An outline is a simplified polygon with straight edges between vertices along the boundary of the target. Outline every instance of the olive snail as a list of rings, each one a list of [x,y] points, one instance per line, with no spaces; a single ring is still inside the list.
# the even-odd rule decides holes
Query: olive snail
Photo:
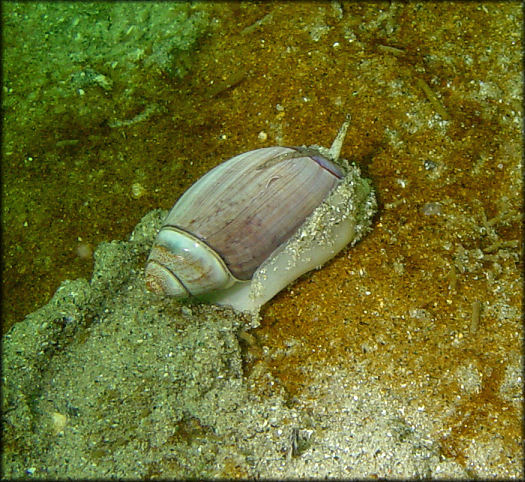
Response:
[[[355,244],[370,228],[371,220],[376,208],[375,196],[369,180],[361,177],[359,169],[339,156],[349,123],[348,116],[329,150],[320,146],[300,147],[269,147],[256,149],[236,156],[215,167],[189,188],[176,203],[168,215],[154,242],[145,270],[146,286],[152,292],[181,298],[195,297],[199,300],[224,305],[256,315],[262,305],[299,276],[325,263],[349,243]]]

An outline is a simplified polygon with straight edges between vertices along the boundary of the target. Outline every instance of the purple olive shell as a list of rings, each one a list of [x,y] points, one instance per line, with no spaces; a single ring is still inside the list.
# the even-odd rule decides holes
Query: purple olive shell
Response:
[[[253,315],[252,323],[256,323],[260,307],[286,286],[303,274],[325,263],[350,243],[355,243],[370,227],[376,204],[374,191],[369,180],[362,178],[359,169],[339,157],[350,119],[348,114],[329,149],[320,146],[302,147],[271,147],[258,149],[236,156],[213,169],[193,185],[179,200],[168,215],[153,244],[145,269],[146,288],[155,293],[181,298],[193,296],[198,300],[227,306]]]

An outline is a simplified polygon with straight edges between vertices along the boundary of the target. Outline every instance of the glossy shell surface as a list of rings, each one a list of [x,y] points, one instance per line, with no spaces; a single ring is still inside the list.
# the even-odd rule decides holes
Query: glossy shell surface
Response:
[[[181,197],[168,216],[165,224],[183,229],[205,242],[220,256],[237,279],[248,281],[261,263],[278,247],[289,238],[335,186],[343,175],[336,176],[310,157],[302,155],[291,149],[279,147],[257,149],[237,156],[222,164],[208,173],[195,184]]]

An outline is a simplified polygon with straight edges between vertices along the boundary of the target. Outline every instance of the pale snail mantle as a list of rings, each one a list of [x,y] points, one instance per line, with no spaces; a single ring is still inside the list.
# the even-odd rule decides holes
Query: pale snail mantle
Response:
[[[370,181],[362,177],[358,167],[339,157],[349,123],[348,115],[330,149],[315,145],[308,147],[275,147],[261,148],[238,155],[215,167],[189,188],[172,208],[154,242],[145,270],[146,286],[152,292],[181,298],[194,297],[200,301],[230,306],[239,311],[257,315],[261,306],[301,275],[324,264],[348,244],[354,244],[370,229],[371,219],[376,209],[376,200]]]

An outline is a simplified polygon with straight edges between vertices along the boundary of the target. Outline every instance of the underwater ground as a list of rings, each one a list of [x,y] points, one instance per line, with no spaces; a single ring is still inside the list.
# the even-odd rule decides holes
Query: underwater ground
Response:
[[[125,477],[144,478],[425,477],[498,478],[523,477],[522,233],[523,15],[521,2],[335,2],[203,3],[4,2],[3,7],[3,121],[2,166],[3,474],[5,478]],[[145,291],[142,268],[165,213],[191,184],[217,164],[241,152],[270,145],[329,145],[347,113],[353,117],[341,155],[357,163],[374,185],[379,204],[372,230],[363,240],[282,291],[262,309],[258,323],[229,309],[161,299]]]

